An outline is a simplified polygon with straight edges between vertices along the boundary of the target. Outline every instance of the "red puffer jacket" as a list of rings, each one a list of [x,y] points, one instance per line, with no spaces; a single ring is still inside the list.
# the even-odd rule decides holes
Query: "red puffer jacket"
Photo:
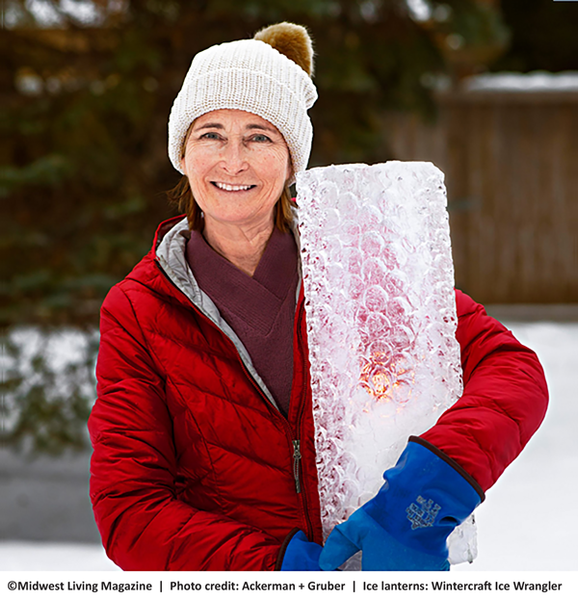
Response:
[[[94,449],[91,467],[90,492],[97,523],[108,555],[125,570],[273,570],[283,541],[294,527],[303,530],[312,541],[322,542],[308,365],[303,294],[299,297],[295,322],[294,380],[288,417],[283,416],[252,367],[246,352],[207,296],[198,287],[184,261],[185,226],[172,220],[160,226],[152,250],[121,283],[110,290],[101,310],[101,342],[97,369],[98,397],[88,424]],[[516,457],[543,419],[547,400],[545,380],[537,358],[466,295],[457,291],[458,337],[462,350],[465,387],[464,395],[423,437],[461,464],[485,490],[492,485],[506,466]]]

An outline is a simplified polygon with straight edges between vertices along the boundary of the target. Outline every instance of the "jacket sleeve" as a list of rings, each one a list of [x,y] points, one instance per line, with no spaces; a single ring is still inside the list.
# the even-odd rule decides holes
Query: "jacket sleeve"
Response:
[[[97,366],[98,398],[89,420],[89,430],[94,450],[91,462],[90,494],[97,524],[108,556],[124,570],[273,570],[281,544],[274,538],[257,529],[216,514],[198,510],[179,500],[176,493],[177,464],[172,434],[172,423],[164,398],[164,381],[156,369],[130,302],[120,287],[116,286],[108,295],[101,312],[101,340]]]
[[[460,344],[464,383],[463,396],[441,416],[435,426],[420,436],[452,458],[486,490],[494,484],[504,470],[519,454],[544,419],[548,401],[548,392],[543,371],[536,355],[517,341],[509,330],[487,315],[482,305],[476,303],[463,292],[456,290],[458,322],[456,336]]]

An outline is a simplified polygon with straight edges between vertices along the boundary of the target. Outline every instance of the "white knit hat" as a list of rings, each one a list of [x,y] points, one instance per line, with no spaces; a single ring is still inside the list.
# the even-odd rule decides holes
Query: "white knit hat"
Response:
[[[246,39],[213,46],[197,54],[194,58],[180,90],[172,106],[168,126],[168,154],[173,165],[180,173],[183,143],[191,123],[199,116],[218,109],[239,109],[258,115],[273,124],[284,137],[291,155],[294,173],[305,170],[310,155],[312,139],[312,126],[307,111],[317,99],[317,91],[308,73],[295,62],[265,42],[257,39]],[[310,41],[304,28],[292,25],[304,31],[310,46]]]

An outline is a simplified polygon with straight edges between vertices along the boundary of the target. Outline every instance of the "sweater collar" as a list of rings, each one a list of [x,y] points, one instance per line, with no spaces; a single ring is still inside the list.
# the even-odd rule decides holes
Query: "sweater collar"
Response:
[[[279,311],[289,293],[296,286],[298,256],[295,241],[291,233],[283,233],[275,228],[266,246],[253,277],[243,272],[213,249],[206,241],[200,232],[192,231],[186,249],[186,258],[200,287],[212,298],[224,314],[230,313],[240,319],[248,326],[264,335],[268,335],[278,317]]]

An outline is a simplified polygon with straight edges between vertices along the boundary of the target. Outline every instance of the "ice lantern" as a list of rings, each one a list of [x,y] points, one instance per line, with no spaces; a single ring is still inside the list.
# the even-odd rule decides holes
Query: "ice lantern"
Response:
[[[307,317],[320,497],[324,536],[379,490],[384,470],[395,464],[410,435],[419,435],[433,425],[441,414],[461,396],[462,386],[459,346],[455,338],[457,320],[453,288],[454,276],[443,173],[430,163],[394,161],[375,165],[344,165],[316,168],[297,174],[302,265]],[[451,564],[474,560],[476,553],[475,529],[472,516],[448,540]]]

